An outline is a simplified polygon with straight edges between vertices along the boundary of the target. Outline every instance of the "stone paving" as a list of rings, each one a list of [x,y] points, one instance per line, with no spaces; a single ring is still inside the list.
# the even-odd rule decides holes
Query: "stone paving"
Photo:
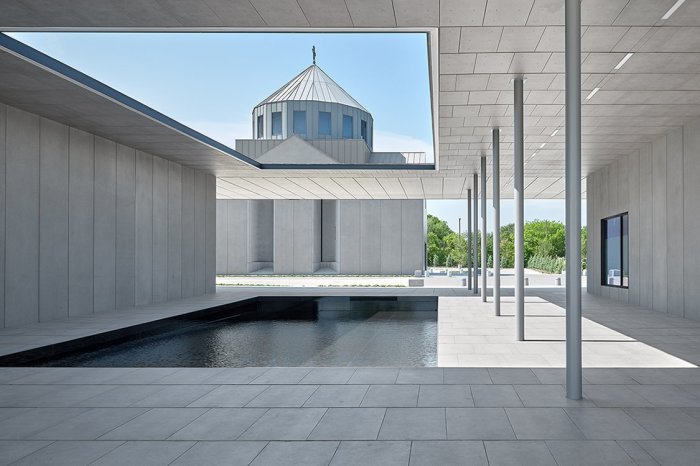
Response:
[[[434,294],[440,296],[440,345],[463,344],[482,349],[481,356],[490,358],[493,346],[506,346],[493,367],[450,367],[424,368],[0,368],[0,464],[55,465],[104,464],[250,464],[259,465],[316,464],[409,465],[490,464],[696,464],[700,453],[700,368],[700,324],[584,294],[584,350],[584,400],[574,401],[564,398],[564,369],[555,367],[563,356],[562,289],[528,289],[527,343],[512,343],[512,316],[492,317],[492,306],[462,289],[409,290],[385,289],[327,290],[332,294]],[[171,306],[156,306],[115,315],[85,317],[62,322],[0,331],[0,345],[40,345],[43,337],[63,338],[180,313],[194,308],[263,293],[245,288]],[[530,367],[516,367],[533,354],[554,354],[540,364],[530,360]],[[270,290],[279,294],[310,294],[307,289]],[[459,337],[478,337],[473,342],[457,343]],[[468,329],[497,329],[478,332],[464,332]],[[522,349],[535,343],[531,354]],[[441,330],[459,329],[460,335]]]
[[[583,401],[570,401],[564,397],[562,368],[248,368],[200,369],[154,368],[5,368],[0,370],[0,463],[33,465],[122,464],[246,464],[263,465],[304,464],[423,465],[474,464],[695,464],[700,450],[700,369],[586,369]]]

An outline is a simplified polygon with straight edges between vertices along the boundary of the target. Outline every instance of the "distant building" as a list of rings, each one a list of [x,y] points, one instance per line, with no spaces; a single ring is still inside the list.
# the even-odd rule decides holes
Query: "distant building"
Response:
[[[217,274],[271,273],[282,274],[410,274],[425,268],[425,201],[421,199],[328,199],[318,200],[296,199],[276,200],[217,200]],[[252,113],[253,139],[236,141],[236,150],[260,162],[274,164],[352,164],[383,163],[400,164],[425,162],[425,153],[373,153],[373,117],[368,111],[316,65],[314,63],[255,107]]]
[[[374,134],[372,114],[314,63],[257,105],[252,112],[252,129],[253,139],[236,140],[236,150],[262,163],[327,164],[339,163],[348,164],[382,163],[387,164],[426,163],[425,152],[373,152]]]

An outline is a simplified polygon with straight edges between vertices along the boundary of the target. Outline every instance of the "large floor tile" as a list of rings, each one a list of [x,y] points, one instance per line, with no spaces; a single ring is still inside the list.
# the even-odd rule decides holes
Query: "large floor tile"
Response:
[[[416,407],[418,399],[419,389],[419,385],[371,385],[364,397],[361,403],[361,407]]]
[[[4,466],[12,463],[34,452],[43,448],[52,442],[46,441],[30,441],[8,440],[0,440],[0,465]]]
[[[474,403],[471,394],[470,385],[421,385],[419,390],[418,407],[473,407]]]
[[[485,446],[490,466],[523,466],[530,465],[545,466],[550,465],[555,466],[556,462],[550,452],[544,441],[485,441]]]
[[[245,405],[251,407],[301,407],[317,389],[319,385],[272,385]]]
[[[218,387],[199,398],[189,404],[190,407],[243,407],[270,386],[264,385],[224,385]]]
[[[304,404],[305,407],[356,407],[360,405],[369,387],[366,385],[358,385],[351,384],[347,385],[320,385],[307,400]]]
[[[695,418],[685,413],[683,409],[679,408],[626,408],[625,411],[638,423],[658,440],[700,440],[700,419]]]
[[[354,466],[358,465],[369,466],[408,466],[411,447],[411,442],[405,441],[376,441],[372,442],[354,441],[343,441],[339,446],[330,464],[332,466]]]
[[[592,440],[638,440],[651,439],[654,437],[643,428],[623,410],[619,408],[564,408],[569,417],[583,433],[586,438]]]
[[[394,384],[398,376],[399,370],[398,368],[358,368],[350,378],[347,383],[352,384]]]
[[[0,439],[15,440],[27,439],[39,432],[66,420],[88,411],[88,408],[34,408],[0,422]]]
[[[577,407],[594,406],[593,401],[584,399],[580,400],[571,400],[566,397],[565,388],[561,385],[534,385],[515,385],[514,388],[520,399],[525,407]]]
[[[206,412],[206,408],[154,408],[107,433],[100,438],[102,440],[164,440]]]
[[[503,408],[446,408],[447,438],[451,440],[493,440],[514,439],[515,437],[513,430]]]
[[[442,440],[446,439],[445,408],[388,408],[378,436],[379,440]]]
[[[396,381],[397,384],[442,384],[444,379],[442,378],[444,373],[442,368],[436,368],[425,367],[421,368],[401,368]]]
[[[582,433],[561,408],[506,408],[506,412],[511,423],[514,431],[517,438],[523,440],[574,439],[583,439],[584,437]]]
[[[488,464],[483,442],[479,441],[413,441],[411,449],[410,466],[431,466],[438,465],[442,466],[483,465]]]
[[[131,420],[147,411],[147,408],[93,408],[88,411],[75,416],[37,433],[31,436],[36,439],[57,440],[93,440]]]
[[[601,466],[624,465],[634,465],[634,462],[625,451],[615,441],[577,441],[547,441],[546,443],[559,466],[589,466],[597,465]]]
[[[283,466],[294,464],[313,466],[323,466],[328,465],[338,448],[339,442],[315,441],[307,441],[303,442],[269,442],[251,464],[251,466]]]
[[[319,367],[321,368],[314,368],[298,383],[303,384],[345,384],[355,374],[355,368]]]
[[[213,385],[190,385],[169,385],[157,392],[133,403],[132,406],[139,407],[185,407],[213,390],[217,387]]]
[[[123,444],[103,456],[93,464],[97,466],[115,466],[119,465],[128,466],[134,465],[145,466],[160,466],[169,464],[175,460],[193,446],[194,442],[170,441],[155,442],[151,441],[130,441]]]
[[[247,466],[261,451],[266,446],[267,442],[245,441],[228,442],[226,441],[205,441],[197,443],[180,456],[171,464],[175,466],[229,465],[232,466]]]
[[[700,441],[645,441],[638,442],[659,464],[664,465],[685,466],[687,465],[698,464],[698,458],[700,458]]]
[[[101,441],[97,442],[85,441],[60,441],[51,444],[44,448],[24,457],[19,461],[13,464],[28,466],[64,466],[87,465],[109,453],[120,446],[122,442],[109,442]]]
[[[268,409],[262,408],[213,408],[197,418],[173,434],[169,439],[174,440],[234,440],[237,438],[266,413]]]
[[[329,408],[309,436],[309,440],[375,440],[379,433],[380,428],[385,417],[386,409],[382,408]]]
[[[256,384],[298,384],[311,370],[311,368],[278,367],[277,367],[275,368],[271,368],[250,382]]]
[[[471,392],[475,407],[522,407],[523,403],[512,385],[471,385]]]
[[[445,368],[443,375],[443,380],[445,384],[491,384],[492,382],[491,378],[487,369],[483,368]]]
[[[242,440],[305,440],[309,435],[325,413],[326,408],[273,408],[269,410],[247,430],[239,437]]]
[[[489,373],[494,384],[540,384],[541,382],[532,371],[530,368],[490,368]]]

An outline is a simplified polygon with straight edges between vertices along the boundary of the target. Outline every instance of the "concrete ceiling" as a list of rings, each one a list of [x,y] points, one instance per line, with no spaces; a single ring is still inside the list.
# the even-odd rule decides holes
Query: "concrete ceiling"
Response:
[[[300,171],[234,169],[220,175],[218,195],[222,197],[257,197],[464,198],[480,156],[491,154],[491,128],[501,127],[502,196],[512,196],[512,76],[525,76],[525,121],[526,197],[531,198],[563,198],[564,121],[563,0],[165,0],[126,0],[117,4],[104,0],[13,0],[3,2],[0,30],[238,30],[414,30],[437,31],[434,72],[433,102],[439,117],[437,127],[439,172],[364,171],[330,172],[326,170]],[[635,150],[688,120],[700,116],[700,1],[688,0],[667,21],[660,18],[677,0],[582,0],[583,171],[585,175]],[[630,51],[635,54],[617,71],[614,66]],[[595,86],[601,90],[589,100],[584,99]]]

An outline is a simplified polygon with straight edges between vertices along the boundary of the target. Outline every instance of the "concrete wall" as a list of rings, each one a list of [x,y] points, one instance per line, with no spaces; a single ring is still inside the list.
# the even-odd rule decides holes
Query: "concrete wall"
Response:
[[[281,274],[307,274],[316,272],[321,266],[332,267],[340,274],[412,274],[417,269],[423,269],[425,226],[424,200],[274,200],[274,226],[269,230],[274,232],[274,251],[273,272]],[[250,267],[252,261],[250,247],[245,255],[245,244],[254,240],[250,231],[247,236],[239,225],[250,217],[251,201],[217,200],[217,274],[239,274],[257,270]]]
[[[215,287],[215,178],[168,161],[12,107],[0,104],[0,213],[0,274],[0,314],[3,326],[10,327],[126,308],[212,292]]]
[[[588,176],[587,182],[588,232],[588,292],[643,306],[672,315],[700,320],[700,289],[695,282],[700,273],[700,179],[700,121],[694,121],[672,131],[636,152]],[[629,212],[630,276],[628,290],[601,286],[601,219],[623,212]]]

